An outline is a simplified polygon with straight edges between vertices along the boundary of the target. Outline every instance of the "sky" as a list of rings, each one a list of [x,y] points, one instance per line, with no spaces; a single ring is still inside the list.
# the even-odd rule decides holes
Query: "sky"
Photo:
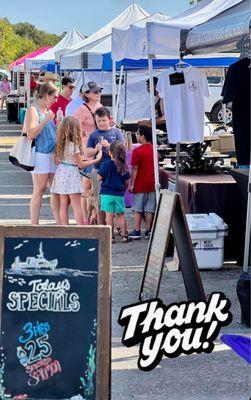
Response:
[[[11,23],[28,22],[36,26],[36,28],[44,30],[49,33],[61,34],[63,32],[68,31],[74,26],[84,35],[90,35],[105,25],[118,15],[133,2],[130,0],[77,0],[72,1],[46,0],[39,2],[32,0],[10,0],[5,2],[0,11],[0,17],[7,17]],[[162,12],[172,17],[180,13],[189,8],[189,0],[140,0],[134,1],[150,14],[158,12]]]

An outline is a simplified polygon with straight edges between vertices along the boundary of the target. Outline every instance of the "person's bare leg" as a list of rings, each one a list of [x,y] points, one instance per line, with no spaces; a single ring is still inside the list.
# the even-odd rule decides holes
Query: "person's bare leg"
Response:
[[[112,230],[112,236],[113,234],[113,226],[114,214],[112,213],[105,212],[105,216],[106,222],[107,225],[111,226]]]
[[[121,229],[122,236],[127,236],[127,232],[126,223],[125,214],[123,213],[118,213],[120,214],[116,214],[116,220],[118,224]]]
[[[44,193],[45,192],[49,174],[39,174],[33,173],[32,175],[33,187],[33,191],[30,203],[30,210],[31,224],[33,224],[38,225],[39,223],[40,210],[41,210],[42,197]]]
[[[98,208],[97,213],[98,221],[98,225],[106,225],[107,220],[106,218],[106,214],[105,212],[100,210],[100,208]]]
[[[69,223],[68,211],[69,205],[69,195],[65,194],[67,195],[59,195],[60,197],[60,210],[59,215],[60,213],[60,224],[63,225],[68,225]]]
[[[3,110],[5,99],[5,97],[2,97],[1,100],[0,111],[4,111]]]
[[[82,184],[83,182],[83,195],[81,198],[81,206],[83,215],[85,222],[85,224],[88,220],[88,209],[87,200],[86,196],[88,196],[88,194],[91,189],[91,182],[89,178],[83,177]]]
[[[60,195],[55,193],[51,193],[50,199],[50,203],[51,207],[54,217],[56,224],[59,225],[61,224],[60,215]],[[48,184],[49,188],[51,187],[54,176],[54,174],[50,173],[49,176],[48,180]],[[68,207],[69,205],[69,198],[67,195],[68,201]]]
[[[135,230],[139,231],[140,230],[141,230],[142,214],[143,213],[135,212],[134,213],[134,226]]]
[[[84,219],[81,206],[81,198],[80,193],[76,193],[74,194],[70,194],[70,199],[74,214],[74,215],[77,225],[84,225]]]
[[[154,216],[154,213],[147,212],[145,213],[146,219],[146,229],[150,231],[151,229]]]

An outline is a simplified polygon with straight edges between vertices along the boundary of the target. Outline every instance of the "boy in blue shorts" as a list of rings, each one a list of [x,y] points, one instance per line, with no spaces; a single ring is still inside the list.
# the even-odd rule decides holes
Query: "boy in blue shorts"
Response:
[[[101,181],[101,211],[105,212],[106,216],[106,223],[111,226],[113,232],[113,225],[114,217],[116,217],[116,221],[121,232],[123,243],[127,243],[129,240],[126,227],[125,212],[124,195],[129,183],[130,176],[126,162],[126,153],[125,146],[118,141],[111,142],[109,153],[111,159],[103,162],[98,171],[98,180]],[[115,240],[113,234],[113,241]]]

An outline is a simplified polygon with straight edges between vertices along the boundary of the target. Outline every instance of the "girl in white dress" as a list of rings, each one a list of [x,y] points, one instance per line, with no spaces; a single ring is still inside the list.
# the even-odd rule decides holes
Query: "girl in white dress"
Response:
[[[82,153],[82,134],[79,121],[73,117],[67,117],[62,120],[58,129],[57,139],[56,156],[59,164],[54,177],[51,189],[51,193],[56,193],[60,195],[60,219],[62,225],[66,225],[69,223],[68,214],[68,209],[69,203],[71,203],[77,225],[84,225],[84,220],[81,208],[82,178],[78,170],[99,162],[102,157],[102,152],[100,149],[96,159],[83,160]]]

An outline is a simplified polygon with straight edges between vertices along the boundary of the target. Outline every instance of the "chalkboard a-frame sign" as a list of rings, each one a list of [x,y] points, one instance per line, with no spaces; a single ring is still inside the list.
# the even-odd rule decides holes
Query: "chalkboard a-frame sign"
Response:
[[[111,252],[110,227],[85,228],[81,227],[11,226],[0,226],[0,265],[1,269],[0,280],[1,317],[0,380],[0,400],[26,395],[28,399],[50,400],[54,399],[61,400],[70,399],[83,400],[110,400],[110,307],[111,285]]]
[[[197,302],[200,301],[205,301],[205,295],[195,255],[182,201],[180,194],[166,190],[161,190],[152,228],[152,234],[150,239],[140,288],[139,299],[143,301],[157,297],[159,293],[160,284],[168,245],[171,227],[172,227],[173,233],[175,240],[185,287],[186,289],[188,300]]]

